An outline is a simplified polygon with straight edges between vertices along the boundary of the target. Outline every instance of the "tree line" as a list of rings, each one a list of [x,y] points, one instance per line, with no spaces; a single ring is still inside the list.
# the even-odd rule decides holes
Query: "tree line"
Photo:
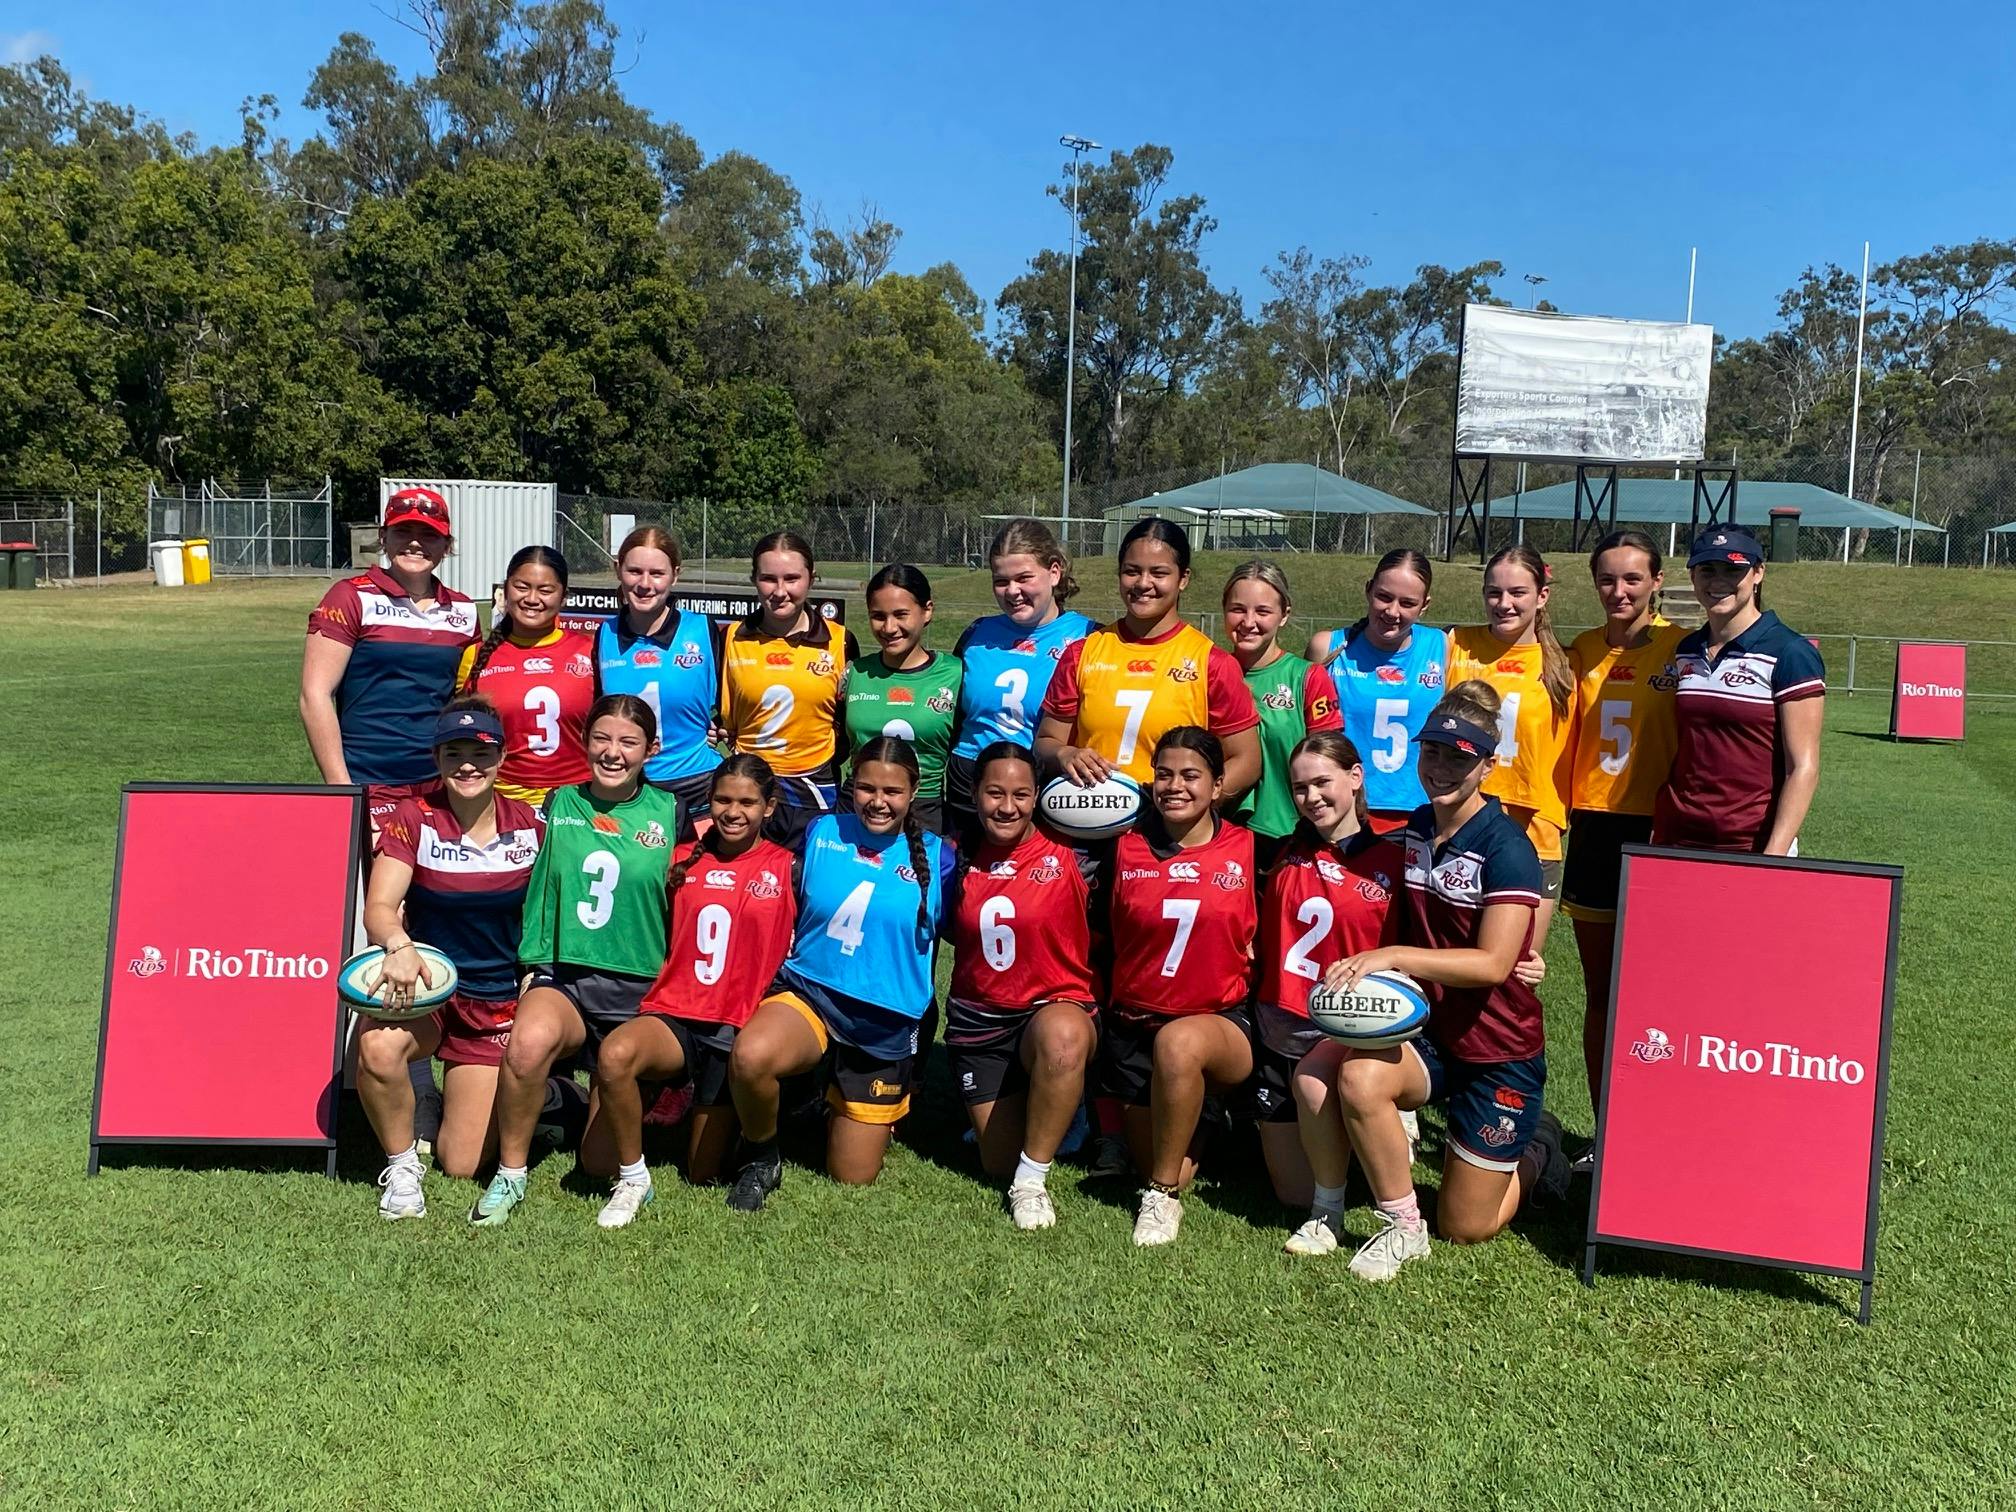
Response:
[[[788,508],[809,502],[926,504],[961,509],[1038,506],[1058,486],[1069,287],[1068,166],[1048,191],[1058,207],[1055,237],[989,305],[954,265],[895,272],[902,233],[870,204],[839,224],[806,207],[785,172],[731,148],[715,155],[623,94],[617,32],[595,0],[409,0],[398,18],[425,39],[429,63],[405,77],[357,33],[341,35],[302,96],[324,124],[299,144],[276,135],[274,95],[244,101],[238,141],[206,144],[170,133],[138,108],[89,98],[52,57],[0,68],[0,487],[55,492],[111,490],[131,530],[141,482],[334,475],[347,513],[365,513],[379,472],[548,479],[565,491]],[[1460,308],[1496,299],[1503,264],[1421,265],[1403,282],[1379,283],[1363,257],[1298,248],[1275,259],[1251,301],[1210,275],[1205,245],[1216,224],[1202,195],[1180,192],[1171,149],[1149,143],[1082,167],[1073,486],[1261,458],[1306,458],[1339,470],[1446,454]],[[1898,259],[1873,270],[1863,364],[1861,494],[1872,496],[1900,450],[2016,450],[2016,374],[2009,363],[2016,241],[1987,239]],[[1718,344],[1709,449],[1757,463],[1846,450],[1860,288],[1857,276],[1831,263],[1800,274],[1768,335]]]

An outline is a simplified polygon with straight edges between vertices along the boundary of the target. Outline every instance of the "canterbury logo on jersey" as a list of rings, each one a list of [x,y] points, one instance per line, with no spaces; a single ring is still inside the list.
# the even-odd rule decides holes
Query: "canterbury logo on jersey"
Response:
[[[766,654],[765,663],[770,666],[777,667],[787,667],[791,665],[793,659],[789,651],[774,651]]]
[[[1128,662],[1126,668],[1127,672],[1131,674],[1145,674],[1155,672],[1157,665],[1155,661],[1147,659],[1136,659]]]
[[[660,666],[662,661],[661,653],[653,649],[635,651],[630,659],[630,664],[639,668],[654,668]],[[605,660],[603,664],[605,668],[615,668],[623,665],[621,658],[612,660]]]
[[[739,884],[736,872],[722,869],[712,869],[706,872],[703,885],[708,889],[732,890]]]
[[[527,657],[521,664],[523,671],[527,673],[550,674],[555,670],[553,662],[550,657]]]
[[[1198,863],[1187,861],[1176,861],[1169,864],[1168,873],[1170,881],[1198,882],[1201,878],[1201,871]]]

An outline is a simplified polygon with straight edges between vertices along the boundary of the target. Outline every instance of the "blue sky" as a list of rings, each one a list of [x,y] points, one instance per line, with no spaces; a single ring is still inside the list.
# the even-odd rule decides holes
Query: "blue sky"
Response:
[[[1402,281],[1419,262],[1504,261],[1508,295],[1524,295],[1523,273],[1545,275],[1544,296],[1572,312],[1677,320],[1685,313],[1689,246],[1701,249],[1695,316],[1737,336],[1770,328],[1778,296],[1809,262],[1857,266],[1865,237],[1876,262],[1935,244],[2016,233],[2016,49],[2004,8],[1970,0],[1920,7],[1709,0],[1689,5],[1273,4],[699,5],[610,0],[625,38],[628,94],[692,132],[708,155],[739,147],[789,174],[811,207],[840,222],[868,201],[905,230],[897,266],[912,270],[950,259],[990,301],[1039,246],[1064,242],[1066,220],[1042,190],[1060,174],[1059,132],[1077,131],[1113,148],[1158,141],[1176,152],[1175,189],[1204,194],[1220,224],[1205,248],[1215,277],[1257,305],[1273,255],[1306,242],[1318,255],[1366,254],[1378,281]],[[13,0],[0,15],[0,59],[53,50],[96,96],[134,103],[178,130],[229,139],[241,97],[270,89],[284,105],[284,133],[305,137],[317,123],[298,104],[311,72],[344,28],[366,32],[402,67],[422,61],[419,46],[374,4]]]

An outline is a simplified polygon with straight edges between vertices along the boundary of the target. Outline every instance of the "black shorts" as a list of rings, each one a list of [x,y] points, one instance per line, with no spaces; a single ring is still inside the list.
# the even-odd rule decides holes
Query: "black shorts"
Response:
[[[1255,831],[1254,836],[1255,858],[1255,875],[1263,879],[1267,877],[1292,840],[1292,836],[1268,836]]]
[[[1029,1077],[1021,1057],[1022,1040],[1034,1017],[1034,1010],[1001,1012],[953,998],[947,1000],[945,1041],[954,1080],[966,1105],[989,1103],[1027,1091]],[[1088,1003],[1079,1005],[1093,1021],[1096,1035],[1098,1020],[1097,1009]]]
[[[676,778],[652,781],[650,785],[673,795],[677,801],[677,841],[683,843],[695,838],[697,820],[708,812],[713,773],[709,771]]]
[[[891,1126],[907,1114],[923,1057],[937,1025],[935,1003],[921,1020],[896,1022],[900,1016],[812,981],[786,967],[764,998],[785,1002],[796,1010],[812,1030],[820,1044],[827,1101],[837,1112],[855,1122]],[[883,1046],[878,1050],[862,1049],[854,1039],[869,1039]]]
[[[560,992],[573,1005],[588,1035],[581,1054],[586,1064],[592,1066],[596,1050],[609,1033],[634,1019],[653,978],[600,971],[562,963],[533,970],[527,991],[544,988]]]
[[[1293,1090],[1293,1077],[1300,1060],[1327,1038],[1309,1020],[1264,1003],[1253,1010],[1255,1073],[1251,1089],[1251,1115],[1258,1121],[1268,1123],[1294,1123],[1298,1116]]]
[[[1110,1097],[1130,1107],[1147,1107],[1152,1079],[1152,1049],[1157,1034],[1179,1016],[1131,1013],[1117,1008],[1102,1016],[1100,1042],[1095,1062],[1095,1094]],[[1217,1015],[1231,1023],[1250,1042],[1253,1038],[1253,1022],[1247,1009],[1242,1005],[1220,1010]]]
[[[1572,918],[1601,922],[1615,919],[1621,876],[1621,847],[1626,844],[1641,844],[1649,842],[1653,820],[1648,816],[1576,810],[1571,815],[1560,893],[1563,903]]]
[[[685,1068],[683,1074],[667,1083],[674,1087],[690,1084],[694,1089],[694,1106],[713,1108],[729,1104],[728,1079],[730,1058],[737,1031],[735,1026],[717,1022],[694,1020],[674,1015],[648,1015],[660,1019],[678,1040]]]

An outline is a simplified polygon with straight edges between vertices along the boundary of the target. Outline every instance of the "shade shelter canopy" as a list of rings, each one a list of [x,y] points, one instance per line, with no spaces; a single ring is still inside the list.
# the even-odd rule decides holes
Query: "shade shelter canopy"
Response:
[[[1263,509],[1292,515],[1323,514],[1434,514],[1431,510],[1307,463],[1271,463],[1261,464],[1114,506],[1114,510],[1130,514],[1150,514],[1186,509],[1209,511],[1240,509]]]
[[[1744,480],[1738,485],[1736,520],[1747,527],[1762,528],[1773,509],[1798,509],[1801,527],[1892,529],[1943,533],[1943,528],[1809,483]],[[1626,477],[1618,479],[1615,517],[1619,522],[1689,524],[1694,520],[1695,486],[1691,479]],[[1576,486],[1566,482],[1516,494],[1499,496],[1490,501],[1493,518],[1573,520]]]

